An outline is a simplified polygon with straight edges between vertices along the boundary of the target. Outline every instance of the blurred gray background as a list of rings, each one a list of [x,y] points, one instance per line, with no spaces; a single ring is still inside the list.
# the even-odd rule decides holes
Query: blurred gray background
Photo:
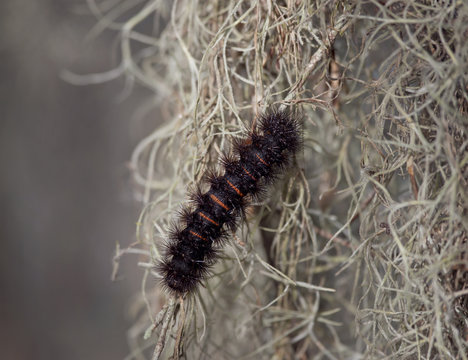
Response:
[[[128,313],[131,295],[141,286],[136,267],[131,260],[124,260],[123,281],[111,282],[112,258],[117,240],[124,246],[134,239],[135,224],[140,206],[133,200],[130,173],[126,165],[134,146],[144,133],[145,124],[132,122],[131,117],[142,97],[150,95],[138,89],[122,101],[116,101],[125,86],[122,79],[99,85],[78,87],[64,82],[59,73],[66,69],[83,74],[109,70],[118,63],[116,33],[105,33],[91,42],[82,41],[97,20],[86,12],[86,2],[82,0],[1,0],[0,5],[0,106],[1,208],[0,293],[0,358],[5,359],[121,359],[128,354],[126,331],[131,323]]]

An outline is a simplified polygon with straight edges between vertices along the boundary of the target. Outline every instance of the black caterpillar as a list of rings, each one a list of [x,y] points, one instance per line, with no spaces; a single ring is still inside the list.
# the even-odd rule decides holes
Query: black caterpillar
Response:
[[[251,131],[246,139],[234,141],[232,154],[224,154],[221,160],[224,171],[223,175],[209,172],[206,181],[211,185],[209,191],[203,193],[199,188],[191,197],[192,205],[181,211],[179,225],[174,225],[170,233],[163,259],[159,265],[159,270],[163,277],[162,283],[167,290],[177,296],[192,292],[202,280],[206,278],[212,265],[215,261],[221,244],[227,237],[227,230],[235,229],[240,218],[244,218],[244,211],[250,200],[257,198],[262,194],[265,185],[272,183],[280,172],[286,167],[292,154],[296,152],[300,145],[300,124],[289,112],[273,110],[260,116],[255,127]]]

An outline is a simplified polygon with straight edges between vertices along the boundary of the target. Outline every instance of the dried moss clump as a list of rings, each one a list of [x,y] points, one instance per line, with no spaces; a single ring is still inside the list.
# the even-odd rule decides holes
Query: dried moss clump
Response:
[[[125,253],[139,253],[143,277],[141,296],[134,307],[138,318],[129,333],[132,349],[129,358],[142,359],[151,352],[154,359],[169,356],[193,358],[236,359],[240,357],[260,359],[468,359],[468,13],[467,1],[241,1],[155,1],[139,2],[97,3],[92,6],[102,23],[119,31],[124,75],[155,92],[151,102],[138,110],[156,118],[155,130],[139,143],[132,157],[135,186],[144,206],[137,230],[137,242],[117,252],[116,261]],[[304,149],[288,172],[263,202],[252,205],[248,222],[231,239],[213,277],[195,296],[183,299],[168,299],[152,278],[159,276],[153,271],[167,227],[185,196],[186,188],[199,182],[207,168],[215,168],[221,151],[229,148],[230,139],[242,136],[246,123],[270,106],[289,107],[304,119]]]

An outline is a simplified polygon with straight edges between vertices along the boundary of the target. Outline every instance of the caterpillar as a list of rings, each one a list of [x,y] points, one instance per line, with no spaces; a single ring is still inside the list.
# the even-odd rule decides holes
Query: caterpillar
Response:
[[[221,158],[222,174],[211,171],[205,176],[205,180],[210,186],[208,191],[203,192],[200,187],[190,195],[191,203],[180,211],[178,221],[170,230],[163,257],[158,266],[158,270],[162,276],[162,285],[170,293],[180,296],[193,292],[208,275],[218,256],[222,244],[227,238],[228,230],[235,230],[239,221],[245,219],[245,210],[250,201],[257,199],[263,194],[266,186],[271,184],[288,164],[291,157],[300,147],[300,122],[288,111],[271,110],[258,117],[256,122],[246,138],[233,141],[232,152],[223,153]]]

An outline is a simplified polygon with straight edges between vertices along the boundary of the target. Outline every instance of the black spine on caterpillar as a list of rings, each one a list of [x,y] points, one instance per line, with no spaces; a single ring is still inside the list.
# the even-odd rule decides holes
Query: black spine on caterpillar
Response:
[[[223,175],[211,174],[206,177],[211,189],[204,193],[199,190],[192,196],[193,206],[185,208],[181,213],[179,225],[174,225],[170,233],[163,259],[158,267],[162,277],[163,286],[171,293],[178,296],[192,292],[202,280],[206,278],[217,256],[220,245],[226,237],[226,228],[232,230],[236,228],[239,218],[243,218],[244,211],[251,198],[256,198],[261,194],[264,187],[274,181],[278,173],[287,166],[291,155],[297,151],[301,143],[300,124],[289,112],[274,110],[263,115],[257,120],[257,125],[246,138],[233,142],[233,153],[224,156],[221,162],[224,169]]]

